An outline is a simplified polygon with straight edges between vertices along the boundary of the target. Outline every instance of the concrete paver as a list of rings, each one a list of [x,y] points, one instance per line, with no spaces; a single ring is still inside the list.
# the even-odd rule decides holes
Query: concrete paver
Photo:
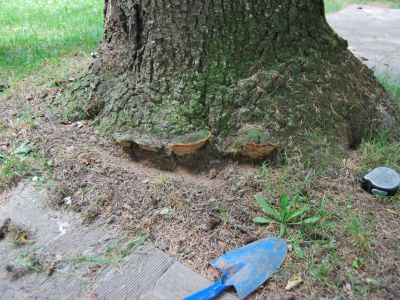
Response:
[[[11,193],[0,198],[0,223],[10,216],[13,223],[28,229],[32,232],[35,244],[31,246],[25,246],[19,249],[12,244],[9,238],[0,241],[0,299],[74,299],[88,291],[95,293],[99,299],[135,299],[158,300],[176,300],[202,289],[212,283],[180,263],[176,262],[167,255],[148,243],[143,245],[117,265],[97,264],[67,264],[49,277],[43,273],[34,273],[26,275],[16,280],[10,280],[6,271],[6,265],[14,262],[21,254],[41,248],[46,253],[54,255],[54,259],[69,259],[87,257],[103,257],[107,248],[119,241],[124,240],[125,233],[100,220],[88,226],[82,226],[79,221],[78,215],[71,212],[55,211],[48,207],[45,194],[37,192],[30,186],[20,186]],[[237,299],[235,296],[228,294],[220,299],[227,300]]]
[[[342,37],[348,40],[350,50],[366,64],[371,68],[384,75],[388,75],[392,81],[396,81],[400,80],[400,9],[393,9],[363,5],[351,5],[336,13],[327,16],[328,21],[335,31]]]

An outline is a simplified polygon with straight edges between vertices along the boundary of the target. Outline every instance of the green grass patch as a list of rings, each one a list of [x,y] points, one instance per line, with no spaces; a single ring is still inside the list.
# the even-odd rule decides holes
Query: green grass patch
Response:
[[[41,273],[45,271],[44,270],[43,266],[40,261],[40,259],[37,255],[34,248],[32,249],[26,250],[20,255],[15,259],[15,268],[19,269],[20,271],[31,272]]]
[[[0,13],[0,79],[19,79],[47,62],[57,62],[64,56],[73,53],[78,53],[91,51],[96,48],[102,36],[103,29],[102,24],[102,13],[104,1],[100,0],[74,0],[70,1],[58,0],[18,0],[14,1],[3,1]]]
[[[260,195],[256,195],[256,200],[260,207],[262,211],[267,217],[256,217],[253,221],[259,224],[279,224],[280,228],[279,237],[283,236],[287,231],[288,225],[304,225],[313,224],[319,221],[321,219],[315,216],[311,217],[306,217],[310,209],[309,205],[304,203],[304,198],[298,195],[290,199],[287,195],[283,194],[280,201],[279,209],[275,209],[275,208],[269,205],[265,198]]]
[[[43,178],[43,176],[46,172],[51,173],[52,167],[45,159],[43,151],[33,149],[29,142],[27,141],[13,149],[9,154],[0,150],[0,192],[15,183],[26,177],[35,176],[37,180]]]
[[[391,94],[393,98],[400,102],[400,78],[398,81],[394,81],[394,82],[390,80],[389,75],[383,75],[377,74],[376,76],[387,91]]]
[[[358,252],[359,255],[369,255],[371,251],[371,243],[372,241],[366,225],[364,221],[360,217],[355,214],[353,210],[350,210],[350,213],[347,220],[346,219],[347,225],[346,230],[350,233],[355,244],[359,251]],[[357,264],[354,261],[353,266]]]
[[[325,0],[325,14],[332,13],[336,12],[342,9],[344,5],[344,1],[338,0]]]
[[[28,249],[16,258],[14,264],[7,266],[7,270],[14,279],[16,279],[28,273],[41,273],[46,272],[46,274],[50,276],[54,272],[66,266],[80,266],[84,267],[103,266],[120,266],[124,261],[127,256],[138,253],[139,247],[143,245],[148,238],[148,236],[144,235],[135,237],[134,238],[124,242],[118,241],[108,246],[104,252],[97,255],[86,255],[70,258],[66,258],[52,261],[48,263],[45,259],[48,255],[43,251],[39,251],[35,248]]]
[[[335,249],[330,249],[327,247],[321,247],[322,248],[328,248],[328,249],[320,249],[319,247],[315,247],[312,249],[307,257],[308,264],[307,269],[311,276],[317,281],[322,283],[333,291],[337,291],[337,288],[331,279],[336,267],[338,257],[335,254]],[[326,254],[321,258],[317,257],[321,254],[321,250],[325,250]]]
[[[104,266],[113,265],[118,265],[123,262],[124,258],[132,254],[137,253],[139,247],[143,245],[149,236],[140,236],[132,239],[124,243],[119,241],[108,246],[104,253],[98,255],[88,256],[82,256],[73,258],[63,259],[57,262],[56,264],[58,268],[67,265],[80,265],[89,266],[100,265]]]
[[[361,145],[362,157],[363,155],[362,171],[365,172],[370,169],[380,166],[384,166],[392,168],[400,172],[400,141],[392,141],[390,133],[382,133],[374,139],[370,141],[365,142]]]
[[[51,162],[47,161],[43,150],[38,148],[30,142],[30,138],[32,131],[36,129],[37,123],[29,110],[24,110],[20,109],[11,119],[0,118],[0,143],[3,147],[0,147],[0,191],[4,190],[9,187],[17,183],[27,177],[33,177],[35,186],[43,184],[50,178],[53,170]]]

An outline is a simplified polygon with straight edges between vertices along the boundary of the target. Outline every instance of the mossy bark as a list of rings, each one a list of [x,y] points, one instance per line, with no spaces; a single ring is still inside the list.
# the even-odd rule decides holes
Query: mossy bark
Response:
[[[170,138],[192,131],[207,130],[212,131],[220,148],[225,150],[234,144],[238,134],[244,128],[256,128],[282,142],[294,136],[301,142],[309,131],[320,131],[342,145],[356,146],[369,130],[376,128],[394,128],[398,118],[396,106],[370,71],[347,50],[347,43],[332,30],[325,19],[323,0],[156,0],[106,0],[104,13],[105,33],[95,61],[79,85],[70,89],[69,97],[70,115],[80,118],[96,118],[104,130],[118,131],[133,131],[139,134],[146,134],[154,138]]]

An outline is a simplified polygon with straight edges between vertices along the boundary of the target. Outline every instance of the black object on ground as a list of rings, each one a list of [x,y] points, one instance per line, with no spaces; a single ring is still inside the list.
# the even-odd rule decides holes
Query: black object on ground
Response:
[[[362,178],[362,185],[363,189],[374,195],[387,196],[392,196],[396,194],[400,187],[400,175],[394,170],[390,168],[384,167],[377,167]]]

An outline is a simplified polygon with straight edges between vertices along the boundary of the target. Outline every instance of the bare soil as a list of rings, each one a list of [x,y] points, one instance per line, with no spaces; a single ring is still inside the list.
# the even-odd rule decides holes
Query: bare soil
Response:
[[[263,176],[256,165],[210,159],[204,159],[201,171],[193,172],[179,166],[170,171],[161,170],[145,160],[135,162],[110,137],[99,134],[95,125],[89,121],[83,121],[70,123],[57,120],[46,107],[48,103],[59,96],[65,87],[61,86],[31,89],[16,89],[15,93],[0,101],[0,117],[10,120],[17,111],[29,109],[34,115],[37,126],[30,133],[14,137],[18,139],[29,138],[34,147],[42,149],[53,166],[53,181],[47,185],[53,205],[80,211],[84,222],[90,222],[100,215],[134,234],[147,233],[154,245],[213,281],[219,274],[209,266],[209,262],[220,255],[257,239],[278,234],[280,227],[273,225],[262,227],[255,224],[252,218],[263,215],[254,200],[254,195],[262,191],[266,185],[277,185],[268,197],[278,204],[280,191],[284,188],[293,187],[309,199],[315,212],[324,204],[329,216],[326,221],[334,225],[306,231],[304,239],[298,241],[305,252],[305,259],[300,259],[294,251],[290,251],[282,268],[273,278],[253,295],[250,299],[305,299],[326,297],[395,299],[400,296],[400,254],[398,246],[400,242],[399,212],[394,202],[372,196],[363,191],[360,186],[360,152],[352,151],[339,169],[329,176],[320,176],[312,180],[307,180],[312,172],[297,163],[285,168],[277,166],[269,168],[270,176]],[[351,234],[349,219],[350,212],[365,221],[368,234],[359,236]],[[298,273],[302,274],[303,284],[288,293],[284,289],[289,278]],[[356,268],[351,264],[361,256],[363,261]],[[1,142],[6,149],[8,144]],[[300,227],[292,230],[298,232]]]

